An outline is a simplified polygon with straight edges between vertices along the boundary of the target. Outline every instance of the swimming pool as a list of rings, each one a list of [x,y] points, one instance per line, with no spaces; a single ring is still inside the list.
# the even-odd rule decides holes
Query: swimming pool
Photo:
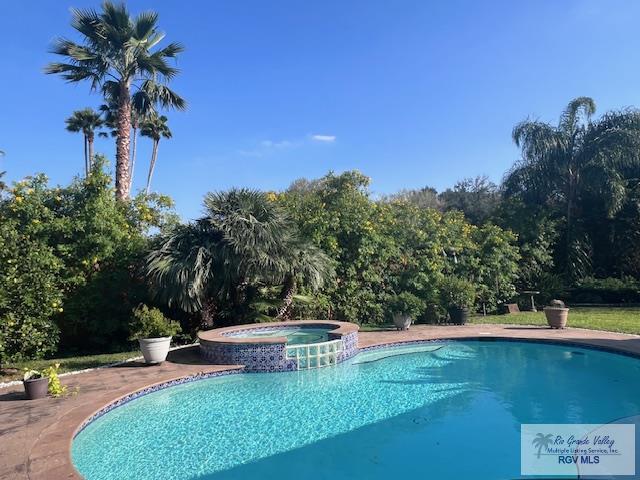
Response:
[[[88,425],[72,442],[72,456],[75,466],[88,479],[198,479],[202,480],[279,478],[350,479],[422,478],[483,480],[520,477],[520,423],[604,423],[640,413],[640,359],[569,346],[507,341],[460,341],[409,345],[366,351],[332,368],[278,373],[240,374],[198,381],[148,394],[113,410]]]

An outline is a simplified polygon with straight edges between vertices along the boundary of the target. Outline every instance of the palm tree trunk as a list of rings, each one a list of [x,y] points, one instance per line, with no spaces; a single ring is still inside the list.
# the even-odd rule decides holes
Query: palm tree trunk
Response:
[[[88,151],[87,173],[87,177],[91,171],[93,162],[94,154],[93,148],[94,140],[94,134],[95,133],[91,132],[87,135]]]
[[[89,170],[88,149],[88,141],[86,133],[84,136],[84,150],[85,170],[85,176],[88,177],[89,175]]]
[[[278,310],[275,318],[278,320],[290,320],[290,316],[291,314],[290,310],[292,305],[294,296],[296,291],[296,287],[293,275],[287,275],[283,286],[282,293],[282,304]]]
[[[215,324],[216,306],[214,300],[209,297],[203,304],[201,312],[201,329],[207,330],[213,328]]]
[[[153,146],[152,156],[150,165],[149,170],[146,189],[147,196],[150,192],[151,181],[154,171],[157,155],[158,150],[159,140],[154,139]]]
[[[566,262],[566,272],[569,279],[573,279],[571,256],[573,240],[573,208],[575,192],[575,189],[573,173],[570,168],[569,173],[567,198],[566,227],[566,256],[565,254]]]
[[[137,145],[138,127],[138,123],[136,119],[136,122],[132,124],[133,130],[133,136],[131,158],[129,168],[129,191],[133,190],[132,189],[132,184],[134,175],[134,171],[136,158]]]
[[[129,84],[124,82],[120,84],[119,100],[117,126],[116,155],[116,198],[120,200],[125,200],[129,198],[130,189],[129,174],[129,161],[130,145],[131,123],[131,108],[130,89]]]

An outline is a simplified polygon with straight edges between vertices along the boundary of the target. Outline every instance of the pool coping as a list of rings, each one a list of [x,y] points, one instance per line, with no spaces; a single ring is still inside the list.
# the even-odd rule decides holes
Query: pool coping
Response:
[[[0,470],[0,478],[28,478],[34,480],[41,478],[49,480],[83,478],[75,468],[71,458],[71,445],[75,436],[92,421],[135,398],[166,388],[207,378],[243,372],[243,366],[180,365],[176,368],[187,370],[201,368],[186,375],[178,374],[158,382],[154,382],[110,399],[95,400],[82,408],[70,408],[59,418],[42,429],[29,451],[22,454],[26,457],[23,466],[6,475]],[[551,330],[543,327],[529,327],[514,325],[476,324],[460,327],[414,327],[408,332],[385,331],[381,332],[360,332],[359,351],[367,351],[388,346],[447,341],[522,341],[545,344],[558,344],[598,350],[640,358],[640,336],[610,332],[582,329]],[[64,442],[64,451],[52,448],[53,443],[60,445],[60,441]],[[39,461],[39,471],[32,471],[31,467],[34,461]],[[48,403],[56,399],[46,399],[40,403],[45,410]],[[96,371],[74,376],[76,379],[96,373]],[[631,342],[626,345],[614,345],[620,341]],[[90,415],[85,414],[89,406],[93,406]]]
[[[359,326],[355,323],[326,320],[301,320],[297,321],[273,322],[261,324],[251,324],[239,325],[198,332],[198,338],[201,344],[231,344],[235,345],[240,344],[262,345],[267,344],[287,344],[287,337],[234,337],[225,334],[254,330],[286,328],[295,326],[308,328],[321,327],[332,327],[329,331],[330,334],[341,337],[354,332],[358,332]]]

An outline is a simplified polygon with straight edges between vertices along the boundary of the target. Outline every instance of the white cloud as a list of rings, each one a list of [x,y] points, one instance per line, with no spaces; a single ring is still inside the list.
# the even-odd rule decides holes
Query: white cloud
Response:
[[[312,140],[320,142],[331,143],[335,141],[337,136],[333,135],[327,135],[315,134],[311,136]]]
[[[261,157],[278,152],[300,148],[313,143],[333,143],[336,139],[336,135],[329,135],[314,134],[302,138],[287,140],[288,139],[278,140],[265,139],[256,143],[252,148],[237,150],[237,154],[246,157]]]

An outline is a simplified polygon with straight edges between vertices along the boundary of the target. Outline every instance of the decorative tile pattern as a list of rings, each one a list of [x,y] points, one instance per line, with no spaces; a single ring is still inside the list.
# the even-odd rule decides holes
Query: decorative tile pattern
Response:
[[[243,343],[200,342],[200,353],[206,361],[214,364],[229,365],[243,365],[246,372],[275,372],[292,371],[297,369],[296,360],[286,357],[286,343],[268,344]],[[358,331],[343,334],[328,332],[329,340],[343,339],[343,347],[337,358],[338,363],[354,356],[358,350]],[[250,328],[242,327],[238,332],[273,330],[290,328],[286,326],[271,327],[260,327]],[[318,324],[311,324],[301,328],[317,328]],[[234,336],[237,332],[225,333],[225,336]]]

